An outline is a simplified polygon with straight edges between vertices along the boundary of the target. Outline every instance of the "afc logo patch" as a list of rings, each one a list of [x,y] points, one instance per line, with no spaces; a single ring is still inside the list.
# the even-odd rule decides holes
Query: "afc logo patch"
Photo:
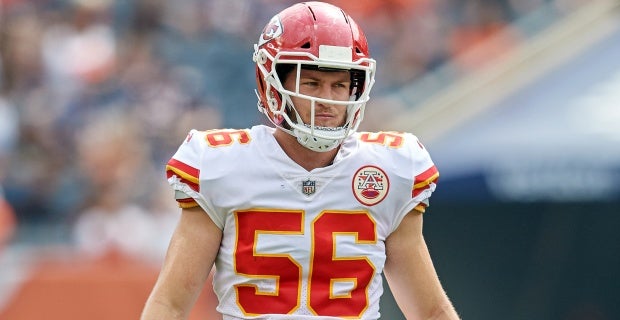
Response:
[[[375,166],[364,166],[355,172],[352,182],[352,190],[357,200],[364,205],[371,206],[378,204],[385,198],[389,190],[389,179],[383,170]]]

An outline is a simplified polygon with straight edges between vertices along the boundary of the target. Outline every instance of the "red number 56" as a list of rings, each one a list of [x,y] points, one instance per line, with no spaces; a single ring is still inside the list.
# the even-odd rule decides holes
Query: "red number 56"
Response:
[[[368,287],[375,273],[375,267],[367,256],[336,257],[336,235],[353,235],[357,244],[372,244],[377,242],[375,221],[365,212],[324,211],[312,222],[310,233],[312,238],[309,276],[308,277],[308,308],[317,315],[341,317],[359,317],[368,307]],[[271,313],[282,314],[292,313],[300,306],[302,267],[293,257],[285,252],[261,253],[256,251],[258,234],[301,235],[305,233],[303,222],[304,211],[274,211],[251,210],[236,212],[237,234],[234,262],[236,272],[249,277],[274,280],[276,284],[276,292],[261,292],[257,286],[245,284],[235,286],[240,307],[247,315],[255,315]],[[336,294],[333,286],[338,283],[348,283],[352,289],[344,294]]]

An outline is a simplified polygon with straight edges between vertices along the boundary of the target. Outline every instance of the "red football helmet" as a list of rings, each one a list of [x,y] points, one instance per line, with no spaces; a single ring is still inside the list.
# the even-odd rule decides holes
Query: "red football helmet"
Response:
[[[348,136],[356,131],[363,117],[365,105],[369,98],[369,93],[374,82],[376,63],[370,56],[365,35],[352,18],[339,8],[330,4],[319,2],[306,2],[293,5],[273,17],[264,29],[255,47],[253,59],[256,64],[258,107],[260,111],[266,115],[273,124],[292,135],[304,146],[315,151],[326,151],[334,149]],[[294,91],[283,89],[283,74],[278,75],[279,67],[285,64],[298,70],[302,68],[349,70],[351,77],[351,89],[349,101],[328,100],[301,94],[298,89]],[[347,106],[347,121],[342,127],[330,128],[315,126],[313,119],[310,124],[303,123],[291,100],[291,96],[309,99],[313,109],[316,102]],[[299,84],[299,72],[297,72],[297,84]]]

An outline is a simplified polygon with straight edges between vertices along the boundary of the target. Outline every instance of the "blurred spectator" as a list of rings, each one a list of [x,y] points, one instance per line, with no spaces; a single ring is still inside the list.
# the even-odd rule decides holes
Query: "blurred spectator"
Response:
[[[3,65],[0,82],[2,91],[9,97],[18,100],[25,99],[24,92],[39,84],[41,80],[41,61],[40,57],[41,39],[46,19],[42,19],[40,9],[33,5],[25,3],[19,3],[4,7],[1,13],[0,24],[0,55]]]
[[[383,77],[389,79],[386,86],[398,87],[417,79],[430,70],[434,69],[447,61],[449,57],[448,44],[443,40],[449,31],[449,26],[442,14],[441,1],[427,1],[417,0],[414,5],[395,7],[392,13],[387,16],[388,19],[393,19],[392,23],[397,32],[392,32],[395,37],[388,51],[383,54],[385,61],[389,61],[378,73],[383,73]]]
[[[16,227],[16,222],[14,213],[12,209],[9,204],[5,201],[2,190],[0,188],[0,254],[6,244],[8,244],[14,234]]]
[[[450,55],[456,58],[458,65],[466,71],[474,70],[483,66],[487,63],[496,59],[509,52],[520,42],[519,35],[515,30],[509,27],[509,19],[510,13],[508,9],[502,1],[484,0],[468,0],[461,3],[461,16],[449,38]]]
[[[154,49],[166,64],[185,68],[196,72],[192,85],[201,99],[209,100],[212,104],[220,107],[224,127],[245,127],[260,117],[253,107],[256,103],[256,97],[252,91],[255,81],[251,56],[253,51],[252,44],[258,35],[248,34],[245,30],[257,28],[251,27],[250,7],[252,2],[242,1],[213,0],[211,1],[183,0],[179,2],[166,2],[162,18],[162,27],[154,40]]]
[[[119,254],[129,257],[139,257],[147,260],[161,254],[160,248],[153,248],[159,235],[154,217],[140,205],[142,198],[147,197],[150,190],[144,190],[149,185],[150,167],[144,167],[148,154],[148,146],[132,120],[115,113],[107,113],[99,116],[77,136],[77,152],[80,170],[85,177],[90,190],[85,207],[78,215],[75,225],[74,233],[76,244],[80,250],[92,257],[98,257],[110,254]]]
[[[533,12],[537,9],[541,7],[545,4],[546,0],[508,0],[508,4],[512,10],[512,17],[517,17],[526,15]]]
[[[7,169],[8,161],[9,156],[15,147],[18,130],[18,116],[14,106],[4,99],[0,93],[0,182],[2,182]]]
[[[42,41],[42,56],[46,70],[47,82],[55,95],[61,102],[70,99],[84,85],[100,84],[113,73],[116,61],[116,43],[108,13],[110,4],[108,0],[72,0],[72,6],[69,12],[69,20],[60,20],[45,31]]]
[[[8,158],[14,147],[17,133],[17,114],[14,109],[14,106],[9,104],[0,93],[0,254],[4,247],[12,238],[15,232],[16,226],[16,219],[14,211],[10,204],[6,201],[4,193],[3,185],[5,174],[8,169]],[[1,64],[0,66],[0,75],[1,73]]]

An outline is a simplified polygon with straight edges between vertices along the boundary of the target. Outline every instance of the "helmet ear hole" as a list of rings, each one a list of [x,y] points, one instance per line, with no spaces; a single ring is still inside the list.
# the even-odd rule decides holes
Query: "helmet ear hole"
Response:
[[[304,43],[301,47],[301,48],[306,49],[310,49],[311,47],[311,43],[309,42]]]

